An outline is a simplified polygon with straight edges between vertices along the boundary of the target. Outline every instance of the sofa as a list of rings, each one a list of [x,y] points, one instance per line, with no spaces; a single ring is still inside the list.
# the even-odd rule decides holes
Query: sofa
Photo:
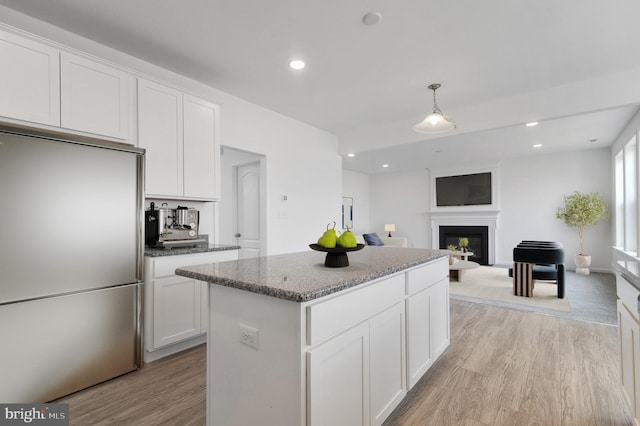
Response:
[[[408,239],[405,237],[394,237],[378,236],[382,243],[383,243],[382,247],[393,247],[408,248]],[[364,234],[356,234],[356,239],[359,244],[363,244],[368,245],[363,235]]]

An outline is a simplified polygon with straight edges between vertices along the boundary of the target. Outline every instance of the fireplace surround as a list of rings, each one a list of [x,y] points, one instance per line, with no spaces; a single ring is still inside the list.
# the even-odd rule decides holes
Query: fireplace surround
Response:
[[[482,227],[486,228],[486,263],[482,264],[493,265],[495,261],[496,231],[497,223],[497,219],[499,211],[477,211],[475,212],[467,211],[465,212],[444,212],[430,213],[432,243],[432,247],[437,248],[446,248],[446,245],[441,245],[440,238],[440,227]],[[457,241],[452,243],[458,245]],[[462,235],[465,236],[469,238],[469,235]]]

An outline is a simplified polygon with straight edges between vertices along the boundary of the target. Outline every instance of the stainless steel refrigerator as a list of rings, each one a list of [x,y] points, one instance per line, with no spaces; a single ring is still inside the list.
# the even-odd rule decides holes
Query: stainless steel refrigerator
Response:
[[[137,369],[141,363],[142,221],[144,150],[117,143],[60,140],[0,127],[0,403],[48,402],[92,385]]]

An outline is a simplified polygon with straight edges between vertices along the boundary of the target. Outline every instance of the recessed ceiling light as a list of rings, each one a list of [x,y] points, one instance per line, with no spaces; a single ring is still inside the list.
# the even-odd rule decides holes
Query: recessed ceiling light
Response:
[[[297,70],[299,70],[305,68],[305,62],[301,60],[297,59],[293,60],[292,59],[289,63],[290,68]]]
[[[542,147],[542,144],[535,144],[531,146],[534,148],[538,148]]]
[[[533,127],[538,125],[540,123],[536,122],[530,122],[526,123],[526,126],[529,127]]]
[[[364,24],[370,26],[378,24],[381,21],[382,17],[381,13],[377,12],[369,12],[363,16],[362,20]]]
[[[387,168],[390,166],[387,164],[383,164],[382,166],[383,168]]]
[[[356,155],[353,153],[348,153],[347,156],[349,157],[353,157]]]

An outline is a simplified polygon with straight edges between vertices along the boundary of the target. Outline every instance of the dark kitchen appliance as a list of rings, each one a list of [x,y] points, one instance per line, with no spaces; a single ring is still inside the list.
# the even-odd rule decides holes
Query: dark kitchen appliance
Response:
[[[197,209],[181,206],[174,209],[167,207],[167,203],[163,203],[160,209],[156,209],[155,203],[151,202],[149,208],[145,213],[145,242],[148,247],[163,248],[195,247],[197,244],[206,243],[206,240],[199,238],[198,234],[199,220],[199,213]]]

